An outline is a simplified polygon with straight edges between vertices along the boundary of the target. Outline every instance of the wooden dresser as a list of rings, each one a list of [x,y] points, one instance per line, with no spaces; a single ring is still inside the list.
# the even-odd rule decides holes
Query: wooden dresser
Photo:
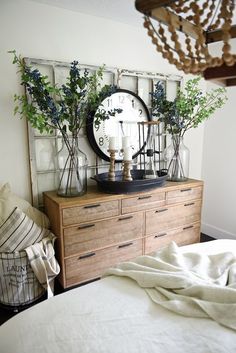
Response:
[[[45,211],[50,220],[52,230],[57,237],[56,246],[56,255],[61,267],[61,272],[59,278],[61,285],[66,288],[100,277],[105,269],[120,262],[132,259],[140,255],[150,253],[167,244],[172,240],[180,245],[198,242],[200,238],[200,226],[203,182],[190,179],[185,182],[167,182],[164,186],[143,193],[111,195],[99,192],[96,187],[91,187],[83,197],[67,198],[58,197],[55,192],[44,192],[44,199]]]

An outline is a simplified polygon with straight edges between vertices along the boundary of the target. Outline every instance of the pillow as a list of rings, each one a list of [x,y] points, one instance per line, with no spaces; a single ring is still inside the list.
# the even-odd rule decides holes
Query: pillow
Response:
[[[23,212],[17,207],[13,211],[1,225],[0,223],[0,252],[14,252],[23,250],[29,246],[34,244],[40,241],[51,233],[48,229],[40,227],[31,219]]]
[[[16,207],[20,208],[24,213],[34,221],[37,225],[45,228],[49,228],[49,220],[47,216],[43,213],[31,205],[30,203],[11,192],[11,189],[9,183],[7,183],[0,187],[0,224],[5,220],[14,209]]]

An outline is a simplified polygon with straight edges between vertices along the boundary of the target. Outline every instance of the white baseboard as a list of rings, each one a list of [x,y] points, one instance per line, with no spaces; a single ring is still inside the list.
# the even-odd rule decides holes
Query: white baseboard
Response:
[[[236,239],[236,234],[231,233],[219,228],[213,226],[209,224],[203,223],[201,225],[201,232],[207,235],[217,239]]]

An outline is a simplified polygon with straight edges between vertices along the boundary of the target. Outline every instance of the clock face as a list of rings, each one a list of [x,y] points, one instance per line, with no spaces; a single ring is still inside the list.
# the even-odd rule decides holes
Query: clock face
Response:
[[[123,155],[121,151],[122,147],[122,137],[129,136],[130,143],[132,151],[132,158],[134,158],[141,152],[148,137],[149,129],[147,125],[141,125],[137,123],[151,121],[147,107],[141,98],[134,93],[130,91],[122,89],[118,89],[115,93],[104,99],[98,109],[105,109],[107,112],[114,109],[120,109],[120,113],[116,112],[115,116],[110,116],[108,120],[101,121],[98,126],[90,121],[87,125],[87,136],[90,143],[95,152],[103,159],[109,161],[110,157],[108,150],[109,148],[109,140],[111,136],[115,136],[117,139],[117,147],[118,151],[116,154],[116,161],[120,161],[123,159]]]

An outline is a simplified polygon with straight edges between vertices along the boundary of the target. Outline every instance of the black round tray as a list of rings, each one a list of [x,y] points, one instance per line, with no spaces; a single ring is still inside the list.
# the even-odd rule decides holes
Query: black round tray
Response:
[[[113,181],[108,180],[108,173],[104,173],[98,174],[91,178],[96,181],[99,189],[100,190],[106,193],[118,194],[136,192],[141,192],[150,189],[162,186],[165,182],[167,178],[167,170],[162,170],[157,172],[159,177],[155,179],[144,179],[143,177],[146,170],[132,170],[131,173],[133,180],[131,181],[126,181],[122,180],[122,171],[115,171],[115,180]]]

